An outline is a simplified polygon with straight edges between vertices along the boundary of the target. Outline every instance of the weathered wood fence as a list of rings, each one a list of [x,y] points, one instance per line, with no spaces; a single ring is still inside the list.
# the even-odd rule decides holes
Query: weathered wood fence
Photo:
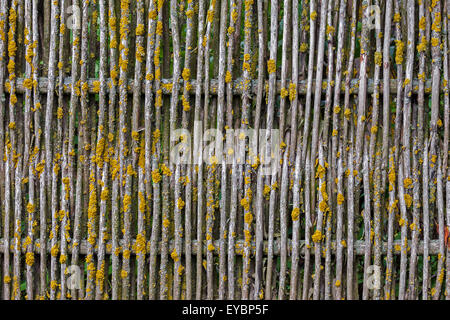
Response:
[[[165,0],[0,0],[0,101],[1,298],[10,299],[450,299],[450,171],[448,167],[449,141],[449,26],[450,0]],[[246,147],[241,160],[236,148],[218,149],[224,140]],[[214,149],[205,141],[206,129],[216,128]],[[250,129],[257,133],[257,151],[250,146]],[[184,155],[186,161],[174,161],[170,154]],[[198,136],[203,137],[196,148],[190,147]],[[267,163],[277,170],[265,172]]]

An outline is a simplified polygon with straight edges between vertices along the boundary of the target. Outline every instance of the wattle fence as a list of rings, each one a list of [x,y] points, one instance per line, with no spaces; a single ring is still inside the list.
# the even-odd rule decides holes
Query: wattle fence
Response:
[[[450,247],[449,90],[450,0],[81,0],[0,0],[0,282],[0,296],[4,299],[450,299]]]

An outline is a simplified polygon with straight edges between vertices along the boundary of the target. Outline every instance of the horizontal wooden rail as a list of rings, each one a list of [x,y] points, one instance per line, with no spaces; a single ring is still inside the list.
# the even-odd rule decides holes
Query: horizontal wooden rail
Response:
[[[366,251],[366,246],[364,240],[356,240],[354,243],[354,253],[357,255],[364,255]],[[429,240],[429,255],[439,255],[439,240]],[[235,249],[235,255],[243,255],[244,240],[236,240]],[[401,255],[401,240],[393,240],[393,254],[397,255]],[[83,255],[88,254],[87,244],[87,240],[82,240],[79,249],[80,249],[79,253]],[[277,257],[280,253],[280,240],[274,240],[274,249],[273,254]],[[192,253],[195,257],[197,253],[198,245],[198,240],[192,240],[191,244],[192,248]],[[424,249],[424,241],[419,241],[417,249],[419,255],[423,255]],[[303,255],[305,252],[305,240],[299,240],[300,253]],[[35,253],[39,253],[40,244],[38,240],[34,242],[33,249]],[[106,243],[106,254],[112,254],[111,245],[110,241]],[[382,242],[382,255],[386,254],[388,245],[387,242]],[[332,254],[336,254],[336,242],[332,240],[331,245]],[[268,245],[267,241],[264,241],[263,248],[263,253],[268,254]],[[4,252],[4,240],[0,238],[0,254]],[[136,256],[135,244],[137,240],[132,240],[132,248],[131,253]],[[255,255],[256,246],[255,242],[252,242],[251,247],[251,254]],[[288,239],[288,254],[291,254],[292,245],[292,241]],[[151,250],[151,246],[149,240],[146,245],[146,251],[148,255]],[[173,241],[169,241],[169,250],[172,251],[175,245]],[[204,244],[202,250],[202,254],[207,254],[207,245]],[[219,240],[214,240],[213,243],[215,248],[219,248]],[[51,250],[50,241],[46,247],[49,254]],[[161,243],[158,244],[158,254],[161,254]],[[22,251],[23,253],[27,252],[26,247],[22,245]],[[184,245],[180,254],[184,254],[185,250]],[[217,249],[212,252],[216,255],[218,255],[218,250]],[[119,240],[119,244],[123,245],[123,240]],[[315,255],[315,251],[311,251],[311,255]],[[13,249],[10,245],[10,251],[13,252]],[[21,240],[24,245],[25,240]],[[95,249],[96,254],[99,249]],[[411,251],[409,247],[407,251]]]
[[[87,79],[89,94],[98,93],[99,88],[98,84],[100,79],[92,78]],[[171,93],[171,88],[173,83],[173,79],[161,79],[161,89],[163,94],[168,95]],[[238,95],[242,95],[243,91],[242,79],[232,80],[233,86],[233,94]],[[48,78],[39,78],[38,83],[39,91],[42,93],[47,94],[48,90]],[[211,95],[217,95],[218,91],[218,79],[210,79],[209,91]],[[298,83],[298,95],[305,95],[307,91],[307,80],[300,80]],[[71,87],[72,81],[70,77],[65,77],[63,84],[63,92],[67,94],[71,93]],[[25,93],[24,78],[18,78],[16,84],[16,93]],[[351,94],[357,94],[358,90],[355,90],[360,80],[356,79],[350,80]],[[190,94],[194,94],[198,82],[194,79],[189,81],[191,85],[188,91]],[[251,94],[256,95],[257,91],[257,80],[251,80],[250,89]],[[374,85],[373,79],[369,79],[367,85],[367,91],[369,94],[373,93]],[[418,91],[419,80],[416,79],[412,81],[413,87],[412,91],[415,95]],[[395,92],[397,85],[397,81],[394,79],[390,79],[390,91]],[[128,85],[127,89],[129,93],[132,93],[134,84],[134,79],[128,79]],[[429,79],[424,82],[425,86],[425,91],[428,92],[431,90],[431,80]],[[280,95],[281,89],[281,82],[279,79],[276,84],[276,93]],[[142,93],[145,93],[145,79],[140,85]],[[383,81],[380,81],[380,94],[382,94],[383,85]],[[105,80],[108,85],[112,80],[108,78]],[[180,86],[184,85],[183,79],[179,81]],[[326,88],[322,88],[322,93],[326,93]],[[312,85],[313,89],[315,86],[315,82],[313,79]],[[341,88],[341,92],[345,93],[345,88]],[[328,79],[325,79],[321,82],[327,83]],[[109,92],[109,86],[106,86],[106,91]],[[443,86],[441,86],[441,92],[443,92]],[[7,90],[7,85],[5,85],[5,90]]]

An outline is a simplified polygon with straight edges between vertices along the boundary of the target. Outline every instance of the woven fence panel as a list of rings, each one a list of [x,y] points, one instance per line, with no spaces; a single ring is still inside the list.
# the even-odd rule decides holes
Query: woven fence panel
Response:
[[[450,171],[448,167],[449,143],[449,1],[445,0],[81,0],[0,0],[0,264],[0,296],[4,299],[367,299],[449,299],[450,290]]]

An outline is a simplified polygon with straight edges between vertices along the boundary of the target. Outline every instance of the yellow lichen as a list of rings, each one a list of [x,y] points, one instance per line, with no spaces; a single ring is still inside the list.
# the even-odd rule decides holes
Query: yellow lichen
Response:
[[[338,205],[341,205],[345,200],[344,196],[342,195],[344,194],[339,193],[337,196],[337,201]]]
[[[136,35],[139,36],[143,35],[144,33],[144,24],[138,24],[136,28]]]
[[[128,212],[129,210],[129,209],[131,202],[131,196],[127,194],[125,194],[124,197],[123,202],[123,206],[124,212]]]
[[[178,198],[177,202],[177,206],[179,210],[182,210],[184,208],[185,204],[185,202],[180,198]]]
[[[398,40],[396,40],[396,53],[395,58],[396,64],[402,64],[403,60],[403,56],[404,44],[402,41]]]
[[[293,209],[291,215],[293,221],[297,221],[299,218],[300,213],[300,209],[297,207]]]
[[[269,74],[272,73],[274,73],[276,70],[276,64],[274,60],[272,59],[271,59],[267,61],[267,69]]]
[[[410,178],[405,178],[403,182],[404,182],[404,187],[407,189],[411,188],[412,183],[412,179]]]
[[[320,230],[316,229],[316,230],[312,236],[312,241],[318,243],[316,242],[320,242],[322,239],[322,234]]]
[[[26,260],[25,258],[26,263],[28,266],[32,266],[33,265],[35,260],[34,257],[34,253],[32,252],[27,252],[26,255]]]
[[[381,66],[382,64],[382,53],[377,51],[378,52],[375,52],[374,56],[374,60],[376,65]]]

